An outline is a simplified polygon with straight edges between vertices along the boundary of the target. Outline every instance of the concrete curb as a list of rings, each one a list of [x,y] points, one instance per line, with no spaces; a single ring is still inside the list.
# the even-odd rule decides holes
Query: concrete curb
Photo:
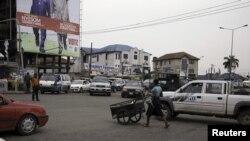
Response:
[[[26,92],[24,91],[9,91],[5,92],[0,92],[2,94],[26,94]]]

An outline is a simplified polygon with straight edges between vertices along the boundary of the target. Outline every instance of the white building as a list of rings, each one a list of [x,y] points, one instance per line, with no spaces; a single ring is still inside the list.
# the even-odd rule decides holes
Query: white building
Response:
[[[92,54],[90,48],[83,48],[85,55],[83,58],[83,70],[88,71],[89,69],[89,64],[91,64],[91,69],[92,73],[114,75],[112,74],[120,75],[124,75],[140,73],[148,73],[150,70],[150,58],[151,54],[144,51],[135,47],[131,47],[126,45],[114,44],[116,45],[111,45],[98,49],[94,48],[93,50],[92,48]]]

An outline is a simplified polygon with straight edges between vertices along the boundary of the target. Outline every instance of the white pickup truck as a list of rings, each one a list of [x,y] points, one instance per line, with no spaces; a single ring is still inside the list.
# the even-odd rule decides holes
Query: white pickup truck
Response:
[[[239,123],[243,125],[250,125],[250,95],[233,94],[233,87],[231,81],[199,80],[194,80],[186,84],[177,90],[173,92],[163,92],[163,97],[161,97],[161,101],[163,106],[164,111],[166,114],[168,119],[172,118],[180,114],[188,114],[201,115],[221,117],[228,118],[232,118],[238,120]]]

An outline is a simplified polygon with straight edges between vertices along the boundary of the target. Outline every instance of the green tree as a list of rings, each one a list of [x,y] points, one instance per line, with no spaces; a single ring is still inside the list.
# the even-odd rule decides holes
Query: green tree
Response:
[[[235,63],[235,67],[238,67],[239,65],[239,61],[236,57],[235,59],[235,56],[231,56],[231,55],[228,57],[224,57],[224,61],[225,60],[223,63],[225,69],[226,68],[228,71],[229,73],[231,71],[232,67],[233,65],[233,68]]]

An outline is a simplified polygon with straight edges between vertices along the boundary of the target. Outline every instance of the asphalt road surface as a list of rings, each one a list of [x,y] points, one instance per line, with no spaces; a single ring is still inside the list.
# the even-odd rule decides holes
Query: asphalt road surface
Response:
[[[41,101],[33,103],[44,105],[49,116],[49,121],[46,126],[38,129],[37,132],[29,136],[21,136],[13,132],[4,132],[0,133],[0,137],[7,141],[190,141],[207,141],[207,125],[228,124],[238,124],[235,120],[189,115],[180,115],[175,119],[170,121],[170,126],[168,129],[164,129],[164,123],[153,116],[149,127],[145,127],[141,126],[145,123],[145,118],[135,124],[121,125],[114,119],[112,119],[109,105],[119,102],[127,100],[120,97],[120,93],[113,94],[110,96],[91,96],[87,93],[82,94],[76,93],[71,93],[69,94],[47,94],[39,95]],[[31,102],[31,94],[7,94],[10,98],[23,101]]]

